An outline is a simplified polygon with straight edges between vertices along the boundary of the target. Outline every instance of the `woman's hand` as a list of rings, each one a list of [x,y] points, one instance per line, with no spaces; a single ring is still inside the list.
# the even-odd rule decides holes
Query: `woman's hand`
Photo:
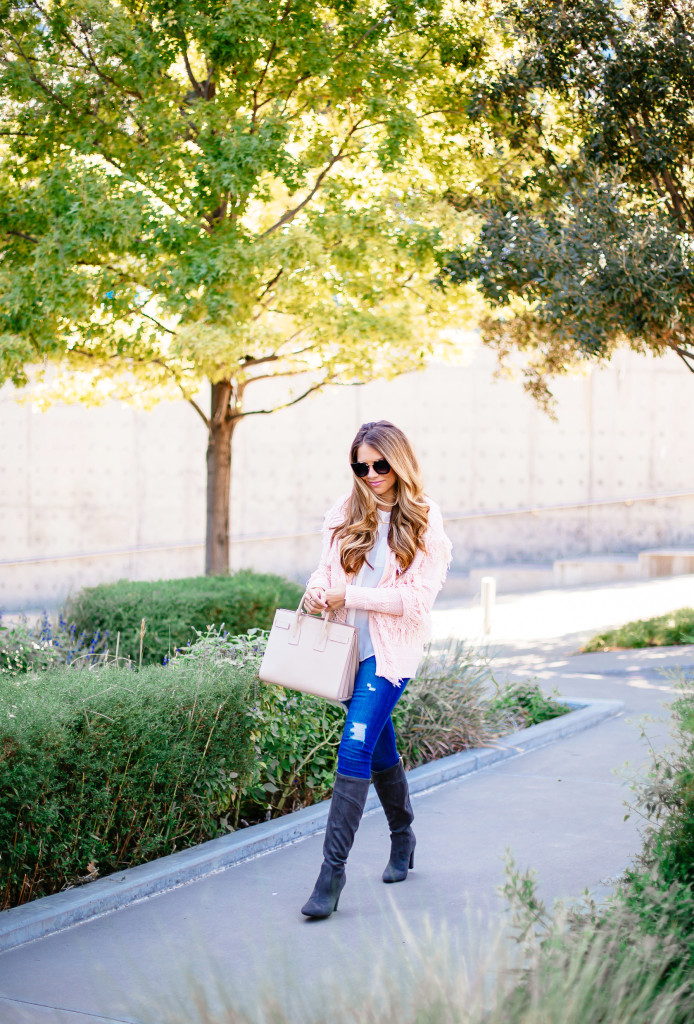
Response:
[[[346,590],[343,586],[342,588],[333,588],[326,590],[324,594],[325,606],[330,612],[344,607],[345,603]]]
[[[326,610],[325,595],[325,591],[321,588],[313,588],[308,591],[306,599],[304,602],[305,607],[309,614],[316,614]]]

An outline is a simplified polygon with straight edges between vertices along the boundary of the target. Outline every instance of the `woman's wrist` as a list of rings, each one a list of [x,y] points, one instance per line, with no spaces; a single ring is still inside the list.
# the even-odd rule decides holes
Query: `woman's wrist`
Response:
[[[324,595],[325,605],[330,612],[345,607],[345,587],[340,587],[338,588],[331,588],[326,591]]]

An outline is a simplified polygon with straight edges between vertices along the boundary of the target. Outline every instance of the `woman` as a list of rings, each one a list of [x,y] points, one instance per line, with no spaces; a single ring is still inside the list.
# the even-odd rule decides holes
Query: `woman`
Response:
[[[351,464],[354,475],[352,493],[338,501],[325,517],[320,564],[307,583],[306,609],[312,613],[334,611],[335,621],[352,622],[359,628],[359,667],[338,754],[338,763],[323,849],[324,859],[313,893],[301,912],[309,918],[325,918],[335,911],[345,882],[345,864],[361,819],[371,778],[386,813],[391,835],[391,857],[382,877],[385,882],[403,881],[414,861],[415,837],[411,827],[413,816],[406,776],[397,749],[391,714],[409,679],[415,675],[428,635],[432,604],[445,579],[451,548],[438,506],[423,494],[418,464],[406,435],[390,422],[384,420],[363,424],[351,445]]]

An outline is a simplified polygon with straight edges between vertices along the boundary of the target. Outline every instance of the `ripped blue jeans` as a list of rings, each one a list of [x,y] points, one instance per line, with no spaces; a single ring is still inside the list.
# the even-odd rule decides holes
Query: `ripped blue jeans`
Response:
[[[343,775],[369,779],[372,773],[386,770],[394,766],[399,760],[391,713],[409,680],[401,680],[398,688],[386,679],[376,675],[376,659],[372,656],[361,662],[356,677],[353,695],[349,702],[343,702],[347,708],[347,719],[338,751],[338,772]]]

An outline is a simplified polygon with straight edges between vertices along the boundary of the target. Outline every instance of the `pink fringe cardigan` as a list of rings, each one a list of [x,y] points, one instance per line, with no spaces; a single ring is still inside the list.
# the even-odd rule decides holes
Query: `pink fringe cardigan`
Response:
[[[376,660],[376,673],[399,687],[401,680],[415,676],[426,643],[430,637],[430,613],[435,599],[445,580],[451,557],[451,543],[444,530],[440,507],[428,498],[429,510],[428,525],[424,535],[425,550],[418,550],[410,567],[404,572],[400,570],[393,552],[388,548],[384,574],[377,588],[351,586],[352,575],[348,576],[341,566],[338,545],[333,543],[332,530],[343,521],[349,495],[342,497],[326,514],[323,527],[323,541],[319,565],[307,582],[307,589],[317,587],[325,589],[345,586],[345,607],[333,613],[335,621],[346,621],[348,609],[360,609],[369,611],[369,627]]]

